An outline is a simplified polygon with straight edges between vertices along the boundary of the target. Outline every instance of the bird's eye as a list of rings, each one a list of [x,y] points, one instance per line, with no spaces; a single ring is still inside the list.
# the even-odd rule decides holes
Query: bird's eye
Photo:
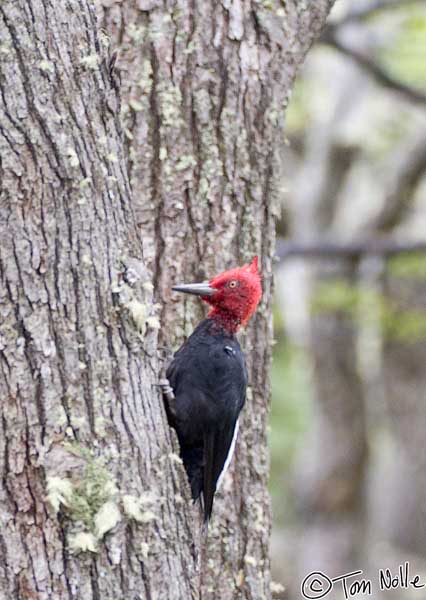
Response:
[[[230,288],[234,288],[237,287],[239,282],[237,280],[234,280],[230,281],[228,285]]]

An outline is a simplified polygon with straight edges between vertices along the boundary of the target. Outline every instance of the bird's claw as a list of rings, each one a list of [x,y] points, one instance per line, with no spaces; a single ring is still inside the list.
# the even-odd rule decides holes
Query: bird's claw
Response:
[[[165,378],[159,380],[159,384],[158,384],[161,389],[164,396],[170,401],[174,401],[175,397],[173,389],[170,385],[169,379]]]
[[[164,379],[160,379],[158,384],[162,391],[163,396],[165,400],[166,408],[168,415],[174,418],[176,415],[175,401],[175,397],[173,389],[170,384],[169,380],[166,378],[162,378]]]

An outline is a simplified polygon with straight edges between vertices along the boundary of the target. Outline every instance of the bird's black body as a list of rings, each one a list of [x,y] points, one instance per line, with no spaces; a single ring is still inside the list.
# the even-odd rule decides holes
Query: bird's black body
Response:
[[[190,481],[193,499],[203,496],[205,522],[210,518],[218,479],[224,467],[231,448],[239,414],[244,404],[247,382],[247,374],[244,357],[239,344],[234,334],[228,332],[215,319],[207,318],[200,323],[189,338],[176,353],[167,371],[167,377],[175,397],[173,411],[169,411],[170,424],[176,429],[181,449],[181,454]]]

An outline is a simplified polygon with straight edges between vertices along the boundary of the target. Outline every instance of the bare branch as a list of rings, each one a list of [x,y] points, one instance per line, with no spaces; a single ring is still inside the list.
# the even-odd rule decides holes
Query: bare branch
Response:
[[[389,174],[387,178],[387,182],[384,186],[384,195],[383,207],[379,214],[369,226],[373,232],[388,232],[401,223],[409,211],[415,198],[415,191],[426,170],[426,140],[423,132],[419,132],[414,140],[410,140],[410,144],[399,148],[389,166]]]
[[[362,21],[371,17],[382,11],[403,8],[413,4],[420,4],[419,0],[377,0],[359,8],[355,8],[336,22],[332,23],[334,27],[340,27],[349,23]]]
[[[332,47],[353,60],[361,67],[381,85],[398,93],[412,102],[418,103],[426,106],[426,93],[411,87],[396,79],[386,72],[381,65],[376,62],[373,58],[364,54],[353,48],[349,48],[338,39],[335,26],[328,26],[321,37],[319,41]]]
[[[420,252],[426,252],[426,241],[408,242],[401,242],[387,238],[368,239],[344,243],[345,242],[323,240],[319,239],[307,242],[302,242],[291,240],[285,240],[281,238],[277,239],[276,255],[279,260],[284,260],[294,257],[303,257],[311,259],[340,258],[358,259],[367,255],[393,256],[398,254]]]

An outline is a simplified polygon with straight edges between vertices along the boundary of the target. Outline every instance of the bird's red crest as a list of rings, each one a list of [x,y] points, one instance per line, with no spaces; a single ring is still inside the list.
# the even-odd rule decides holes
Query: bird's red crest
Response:
[[[233,323],[236,330],[240,324],[245,326],[255,310],[260,300],[262,292],[261,283],[261,278],[258,268],[258,257],[255,256],[250,264],[223,272],[209,281],[209,285],[218,291],[211,296],[203,299],[213,306],[208,316],[224,321],[225,326]]]
[[[255,274],[259,274],[258,269],[258,256],[254,256],[253,260],[252,261],[247,267],[249,271]]]

